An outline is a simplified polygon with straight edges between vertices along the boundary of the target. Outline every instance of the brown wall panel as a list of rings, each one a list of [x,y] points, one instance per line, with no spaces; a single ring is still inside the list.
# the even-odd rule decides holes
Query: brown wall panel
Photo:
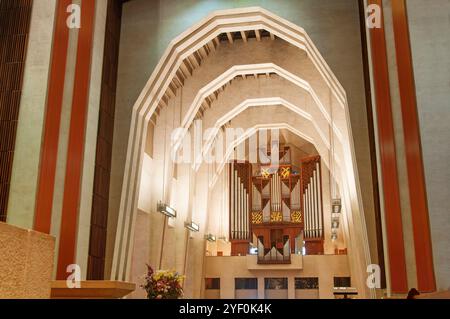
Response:
[[[31,16],[32,4],[32,0],[0,0],[0,221],[6,221],[7,208],[12,167],[19,110],[27,45]]]
[[[361,39],[362,54],[363,60],[364,78],[366,101],[367,119],[369,138],[369,146],[371,161],[372,181],[374,205],[376,232],[376,243],[378,263],[381,269],[381,288],[386,289],[386,277],[383,240],[382,227],[382,223],[380,197],[378,179],[378,170],[375,137],[375,133],[373,111],[370,77],[369,54],[367,45],[366,24],[366,16],[364,0],[359,0],[360,17]]]
[[[376,99],[377,119],[377,126],[379,135],[380,151],[380,156],[383,184],[386,227],[390,272],[391,289],[393,293],[406,293],[408,290],[402,221],[400,199],[397,165],[396,149],[389,80],[389,75],[387,51],[385,33],[384,20],[381,28],[370,28],[374,83]],[[373,4],[378,5],[382,10],[382,0],[369,0],[369,4]]]
[[[115,103],[119,52],[120,31],[122,10],[122,2],[117,0],[108,1],[103,68],[101,95],[98,130],[93,197],[88,267],[87,278],[91,280],[99,280],[104,279],[108,213],[108,205],[110,181],[114,124]]]

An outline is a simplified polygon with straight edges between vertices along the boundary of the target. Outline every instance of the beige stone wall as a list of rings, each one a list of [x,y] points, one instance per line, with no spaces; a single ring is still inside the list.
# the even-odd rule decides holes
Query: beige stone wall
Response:
[[[7,219],[8,223],[25,228],[33,228],[35,201],[39,170],[40,152],[47,95],[47,91],[54,26],[56,0],[47,1],[33,1],[30,29],[24,75],[15,147],[14,159],[11,180]]]
[[[310,297],[318,297],[321,299],[333,299],[333,288],[334,284],[333,277],[345,277],[350,276],[350,272],[347,255],[311,255],[309,256],[302,256],[303,261],[302,270],[296,270],[288,269],[278,265],[279,270],[266,269],[262,266],[257,270],[248,270],[247,257],[244,256],[240,257],[235,256],[223,257],[205,257],[205,269],[204,278],[220,278],[221,283],[220,298],[225,299],[234,299],[235,295],[234,278],[258,278],[258,298],[262,300],[265,296],[264,287],[264,278],[275,277],[288,278],[288,289],[287,294],[288,298],[293,299],[297,296],[307,298],[303,292],[295,292],[295,277],[319,277],[319,292],[315,291]],[[204,295],[207,297],[209,292]]]
[[[53,261],[55,242],[54,237],[44,234],[32,231],[22,229],[0,222],[0,299],[35,298],[50,298],[50,288],[53,265]]]

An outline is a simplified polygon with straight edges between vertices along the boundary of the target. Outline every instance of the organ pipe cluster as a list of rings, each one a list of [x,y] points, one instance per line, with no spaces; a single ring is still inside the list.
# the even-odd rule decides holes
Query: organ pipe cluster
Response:
[[[303,196],[305,224],[304,234],[305,238],[319,238],[323,236],[323,216],[321,198],[321,190],[322,188],[321,183],[320,162],[315,162],[308,180],[303,181],[305,184]]]
[[[232,162],[231,167],[231,196],[230,200],[231,208],[230,221],[231,239],[236,240],[246,240],[250,238],[249,206],[249,197],[248,188],[243,183],[248,183],[248,179],[245,178],[244,174],[239,174],[238,165]]]

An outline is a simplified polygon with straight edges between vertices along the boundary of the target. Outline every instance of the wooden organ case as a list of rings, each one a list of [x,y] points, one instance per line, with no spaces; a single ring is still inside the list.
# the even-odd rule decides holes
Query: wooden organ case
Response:
[[[257,245],[258,263],[290,263],[290,254],[323,254],[323,243],[324,239],[323,220],[321,168],[320,156],[302,159],[300,168],[294,167],[291,162],[291,153],[289,147],[284,147],[280,152],[280,160],[277,166],[260,164],[240,163],[235,162],[230,164],[230,238],[232,255],[248,255],[251,243]]]

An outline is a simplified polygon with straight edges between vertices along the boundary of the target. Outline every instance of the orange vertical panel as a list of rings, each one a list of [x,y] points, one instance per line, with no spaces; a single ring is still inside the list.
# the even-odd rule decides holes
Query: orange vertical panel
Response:
[[[46,109],[40,165],[40,169],[36,199],[34,226],[34,230],[45,233],[50,233],[52,206],[59,136],[62,102],[63,96],[68,45],[69,30],[66,24],[67,14],[67,7],[71,4],[72,0],[59,0],[56,9],[56,17],[54,33],[52,58],[47,96],[47,107]]]
[[[81,8],[81,27],[78,38],[78,45],[75,77],[68,145],[62,213],[57,272],[57,279],[65,279],[67,276],[66,270],[67,266],[75,262],[76,245],[78,214],[80,195],[83,160],[84,156],[85,132],[88,107],[91,60],[93,40],[93,34],[95,10],[95,0],[83,0]]]
[[[402,224],[398,177],[395,140],[391,101],[389,81],[389,75],[384,26],[384,20],[381,28],[370,28],[373,71],[376,100],[377,116],[377,124],[379,136],[380,152],[382,171],[386,227],[388,246],[391,287],[392,293],[406,293],[408,289]],[[369,0],[369,4],[374,4],[380,7],[382,13],[382,0]]]
[[[420,134],[419,121],[417,111],[416,95],[407,15],[406,4],[404,0],[394,0],[392,4],[393,25],[396,50],[397,64],[402,112],[407,167],[410,199],[413,229],[418,288],[421,292],[432,292],[436,290],[436,286],[434,273],[432,249],[424,171],[423,165]]]

